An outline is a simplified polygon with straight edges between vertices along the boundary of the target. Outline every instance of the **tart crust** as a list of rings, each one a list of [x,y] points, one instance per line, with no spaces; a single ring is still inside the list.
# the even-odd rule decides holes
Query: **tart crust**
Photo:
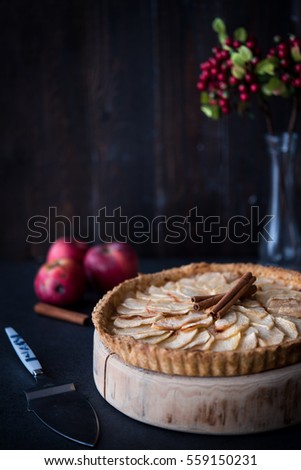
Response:
[[[95,307],[92,314],[93,323],[102,341],[111,351],[119,356],[127,363],[133,366],[166,374],[190,376],[232,376],[256,373],[289,365],[301,361],[301,337],[275,345],[255,348],[250,350],[230,351],[220,352],[214,351],[186,350],[182,349],[176,350],[142,342],[129,336],[118,336],[112,332],[113,318],[116,313],[116,309],[129,294],[138,290],[143,291],[152,285],[160,287],[169,281],[177,281],[184,277],[190,277],[207,272],[231,272],[241,275],[250,270],[257,277],[264,277],[280,281],[286,285],[297,290],[301,290],[301,273],[276,267],[266,267],[259,265],[247,263],[206,263],[202,262],[162,271],[154,274],[144,274],[124,282],[105,294]]]

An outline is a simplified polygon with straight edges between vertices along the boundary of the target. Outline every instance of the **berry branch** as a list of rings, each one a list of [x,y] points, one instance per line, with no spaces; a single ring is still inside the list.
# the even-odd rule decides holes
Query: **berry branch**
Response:
[[[213,29],[217,33],[220,44],[212,49],[212,56],[206,61],[200,64],[201,73],[196,87],[201,93],[201,109],[209,118],[218,119],[223,115],[227,115],[234,109],[240,114],[246,114],[251,108],[253,97],[257,97],[257,103],[264,114],[268,133],[273,135],[275,131],[270,106],[271,98],[280,97],[292,100],[292,107],[287,131],[291,134],[295,129],[300,110],[301,74],[301,39],[291,34],[286,40],[279,36],[274,36],[274,44],[267,54],[263,55],[254,38],[248,34],[245,28],[239,28],[234,31],[233,36],[227,35],[225,23],[217,17],[213,22]]]

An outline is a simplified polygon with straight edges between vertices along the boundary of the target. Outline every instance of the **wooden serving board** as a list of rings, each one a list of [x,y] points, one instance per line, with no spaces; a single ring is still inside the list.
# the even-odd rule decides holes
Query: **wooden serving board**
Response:
[[[279,369],[246,376],[226,377],[189,377],[168,375],[148,371],[127,365],[119,357],[104,346],[95,330],[94,341],[94,378],[97,389],[106,401],[123,413],[142,422],[164,428],[195,433],[216,434],[240,434],[266,431],[288,426],[301,422],[301,363]]]

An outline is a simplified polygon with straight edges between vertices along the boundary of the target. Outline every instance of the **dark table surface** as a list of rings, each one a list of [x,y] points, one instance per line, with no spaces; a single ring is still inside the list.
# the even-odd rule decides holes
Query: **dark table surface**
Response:
[[[77,388],[88,398],[95,408],[100,421],[100,436],[96,448],[104,450],[157,449],[223,450],[288,449],[301,449],[301,425],[266,433],[235,436],[220,436],[184,433],[166,430],[138,422],[117,411],[101,397],[94,384],[92,368],[93,336],[93,325],[84,327],[36,315],[33,311],[33,306],[36,301],[32,286],[34,276],[38,266],[33,263],[0,263],[0,286],[1,304],[0,327],[0,369],[1,373],[0,392],[0,449],[53,449],[78,450],[87,448],[60,436],[47,428],[33,414],[27,411],[24,390],[33,386],[33,379],[18,359],[9,342],[4,331],[5,326],[12,326],[29,344],[35,352],[48,375],[59,380],[74,382]],[[141,260],[140,272],[150,272],[182,264],[187,260]],[[97,300],[97,295],[90,293],[77,308],[82,311],[90,312]]]

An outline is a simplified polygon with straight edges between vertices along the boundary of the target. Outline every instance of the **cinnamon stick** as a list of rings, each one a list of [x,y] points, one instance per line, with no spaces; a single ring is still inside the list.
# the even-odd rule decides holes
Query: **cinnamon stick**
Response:
[[[89,319],[89,315],[57,307],[49,304],[43,303],[38,303],[34,305],[34,311],[38,314],[69,322],[74,323],[80,325],[84,325],[88,323]]]
[[[213,308],[210,312],[214,319],[218,319],[222,317],[231,307],[237,300],[246,294],[256,279],[250,272],[242,276],[239,280],[223,297]]]
[[[208,308],[214,305],[221,300],[221,298],[225,295],[223,294],[215,294],[217,295],[208,296],[204,298],[202,300],[195,302],[194,307],[193,305],[194,310],[198,311],[201,310]],[[194,298],[200,298],[203,296],[197,296]]]
[[[221,294],[218,294],[210,296],[205,297],[204,300],[195,303],[193,308],[197,311],[203,310],[212,306],[213,306],[219,302],[225,295],[225,293]],[[241,298],[245,298],[254,295],[257,290],[256,286],[252,285],[251,285],[247,291],[243,294]],[[197,296],[200,297],[202,296]]]
[[[216,297],[217,294],[212,294],[214,295],[201,295],[193,296],[191,299],[192,302],[197,303],[201,302],[202,301],[206,300],[210,298]]]

